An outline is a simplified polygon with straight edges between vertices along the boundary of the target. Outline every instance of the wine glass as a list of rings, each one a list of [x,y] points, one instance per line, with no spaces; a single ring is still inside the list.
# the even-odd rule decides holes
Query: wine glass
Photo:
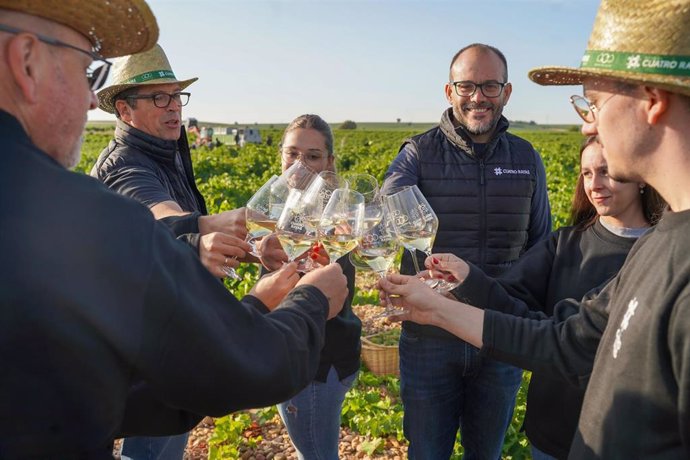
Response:
[[[246,240],[252,248],[250,254],[260,257],[256,249],[255,241],[273,232],[278,218],[280,214],[278,210],[282,211],[282,207],[279,208],[271,205],[280,199],[272,195],[277,188],[272,186],[279,180],[278,176],[274,175],[250,198],[245,207],[246,213],[246,219],[247,235]]]
[[[295,161],[292,165],[283,172],[276,181],[272,183],[271,187],[269,208],[272,216],[279,217],[282,211],[288,196],[291,189],[303,190],[307,189],[312,182],[316,178],[317,173],[309,167],[300,161]]]
[[[391,195],[386,196],[386,203],[392,215],[393,225],[402,245],[409,251],[417,274],[421,272],[416,254],[416,249],[431,257],[433,244],[439,225],[438,219],[428,202],[416,185],[395,189]],[[424,281],[431,287],[440,292],[446,292],[456,287],[460,283],[428,278]]]
[[[314,179],[303,193],[301,198],[303,206],[304,216],[311,226],[318,227],[324,210],[334,190],[347,187],[347,182],[340,176],[332,171],[323,171],[314,176]],[[307,258],[303,265],[299,269],[304,271],[308,271],[315,267],[312,258]]]
[[[280,242],[288,257],[290,263],[310,249],[312,245],[317,239],[317,226],[305,217],[305,204],[302,200],[303,191],[295,188],[290,190],[287,200],[280,216],[276,224],[276,234]]]
[[[390,194],[385,197],[387,207],[390,213],[393,227],[401,243],[410,253],[417,273],[421,272],[416,254],[417,249],[430,254],[438,225],[438,220],[427,219],[422,211],[430,208],[427,203],[425,207],[421,206],[417,195],[414,190],[417,185],[413,185],[396,189]]]
[[[400,246],[398,242],[397,236],[392,224],[391,215],[384,209],[379,223],[366,230],[361,237],[357,251],[358,257],[368,265],[380,278],[384,278],[394,264],[397,256],[400,251]],[[376,316],[389,316],[403,313],[405,311],[393,305],[388,294],[383,293],[386,299],[387,306],[382,313]]]
[[[334,263],[340,258],[355,248],[362,233],[364,213],[364,198],[360,193],[347,189],[340,188],[333,191],[321,215],[318,230],[318,235],[320,240],[330,257],[330,263]]]
[[[432,229],[433,235],[427,247],[425,244],[424,249],[416,247],[428,256],[432,256],[432,249],[436,234],[438,230],[439,222],[437,217],[432,208],[422,193],[417,186],[413,186],[412,190],[419,203],[420,208],[420,212],[425,220],[431,223],[429,228]],[[439,292],[446,292],[451,290],[460,285],[460,281],[451,282],[444,279],[438,279],[434,280],[426,278],[425,282]]]
[[[349,173],[344,176],[348,183],[349,188],[362,194],[365,200],[365,205],[364,228],[365,230],[377,224],[381,220],[383,209],[381,196],[378,182],[374,176],[364,173]]]

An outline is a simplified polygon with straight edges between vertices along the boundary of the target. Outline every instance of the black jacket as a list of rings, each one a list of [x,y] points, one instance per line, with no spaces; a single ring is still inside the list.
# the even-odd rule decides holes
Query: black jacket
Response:
[[[145,206],[109,191],[91,177],[69,172],[33,144],[15,118],[0,110],[0,142],[3,146],[3,162],[0,172],[0,358],[0,458],[112,458],[112,440],[122,435],[163,435],[184,432],[197,423],[201,414],[218,416],[246,408],[267,406],[286,400],[306,386],[314,377],[322,348],[328,301],[322,293],[311,286],[294,290],[278,310],[265,315],[237,300],[205,269],[187,245],[175,240],[168,228],[155,221]],[[146,381],[150,385],[135,395],[129,393],[134,382]]]
[[[91,175],[119,194],[135,199],[150,208],[164,201],[173,201],[190,214],[162,219],[179,238],[198,248],[198,216],[207,214],[206,204],[196,185],[185,129],[181,127],[181,135],[177,141],[171,141],[152,136],[117,119],[114,138],[100,154],[91,171]],[[176,155],[179,159],[176,165]]]
[[[492,310],[485,310],[482,353],[533,371],[558,372],[574,384],[588,384],[577,429],[569,456],[573,459],[671,459],[690,458],[690,317],[690,210],[676,213],[667,213],[656,227],[637,241],[617,276],[599,292],[591,291],[580,302],[568,298],[558,303],[554,310],[579,308],[578,314],[558,323],[516,317]]]
[[[567,298],[579,299],[589,291],[607,281],[615,275],[623,264],[636,239],[617,236],[610,232],[598,221],[584,231],[573,227],[561,228],[526,252],[505,274],[493,280],[473,265],[465,281],[452,292],[460,300],[477,307],[501,311],[515,315],[548,318],[554,314],[554,306],[561,300]],[[573,386],[558,375],[540,372],[534,372],[530,381],[525,420],[525,429],[530,442],[540,450],[556,458],[566,458],[576,429],[585,389]],[[554,321],[561,321],[576,313],[577,309],[560,309]]]

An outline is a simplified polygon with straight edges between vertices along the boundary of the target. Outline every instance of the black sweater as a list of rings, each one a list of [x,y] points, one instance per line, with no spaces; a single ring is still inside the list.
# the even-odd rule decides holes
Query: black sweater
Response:
[[[292,292],[275,312],[265,315],[237,300],[205,269],[187,245],[175,240],[168,228],[155,221],[145,206],[111,192],[92,178],[68,171],[33,145],[15,118],[0,110],[0,141],[3,146],[3,162],[0,172],[0,326],[0,458],[112,458],[112,439],[122,435],[164,435],[183,432],[195,425],[203,414],[217,416],[241,409],[271,405],[292,397],[313,379],[323,341],[328,302],[324,295],[314,287],[302,287]],[[130,395],[133,382],[146,381],[149,387]]]
[[[690,458],[690,256],[690,210],[677,213],[668,213],[655,228],[637,242],[617,276],[598,293],[590,292],[580,303],[568,300],[562,302],[568,308],[580,306],[579,313],[558,324],[521,318],[519,324],[505,322],[502,313],[486,310],[483,336],[485,353],[528,369],[547,371],[557,369],[568,379],[576,383],[589,381],[570,455],[574,459],[588,458],[627,459],[631,458],[660,459]]]
[[[583,231],[570,227],[560,229],[525,253],[522,258],[503,275],[494,281],[473,266],[467,280],[452,293],[473,305],[484,308],[500,308],[507,313],[526,314],[525,307],[544,313],[544,317],[552,316],[555,303],[566,298],[580,298],[588,291],[613,277],[619,270],[636,239],[620,237],[611,233],[597,220],[595,224]],[[572,386],[560,377],[545,373],[536,372],[532,376],[529,388],[525,426],[526,432],[532,444],[545,453],[558,458],[566,458],[576,429],[585,389]],[[575,313],[575,309],[559,311],[560,320]],[[513,304],[504,303],[504,293],[514,298]]]

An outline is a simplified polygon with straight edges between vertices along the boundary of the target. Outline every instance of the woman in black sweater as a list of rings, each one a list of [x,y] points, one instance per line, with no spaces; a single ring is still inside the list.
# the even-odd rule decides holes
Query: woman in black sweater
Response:
[[[559,229],[548,238],[525,253],[514,266],[499,278],[491,279],[478,269],[451,255],[445,254],[434,255],[426,261],[433,277],[434,269],[450,269],[465,281],[452,292],[458,300],[477,307],[497,310],[516,315],[545,318],[557,315],[552,321],[559,322],[576,313],[576,309],[559,309],[554,312],[554,304],[565,298],[579,299],[590,290],[606,282],[617,273],[637,238],[658,221],[664,206],[663,202],[656,192],[643,184],[617,182],[609,177],[601,146],[594,137],[588,137],[580,150],[581,166],[572,207],[572,226]],[[534,459],[566,458],[575,432],[584,394],[584,388],[575,387],[558,375],[534,371],[530,383],[525,421],[526,433],[531,442]],[[492,299],[511,299],[497,304]]]

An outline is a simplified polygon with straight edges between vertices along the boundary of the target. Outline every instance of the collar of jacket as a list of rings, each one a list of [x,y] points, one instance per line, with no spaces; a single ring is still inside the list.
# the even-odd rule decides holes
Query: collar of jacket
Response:
[[[456,128],[453,123],[452,106],[443,112],[441,120],[439,124],[441,130],[448,140],[469,155],[475,157],[473,146],[474,143],[471,138],[465,127],[461,125]],[[485,157],[492,151],[500,136],[506,132],[509,126],[509,121],[501,114],[493,134],[488,144]]]
[[[131,126],[120,119],[119,118],[116,122],[115,134],[114,137],[117,142],[134,147],[152,157],[158,161],[165,162],[174,163],[175,155],[178,148],[178,141],[170,140],[165,140],[151,135]],[[186,135],[183,126],[181,129],[181,136]]]

